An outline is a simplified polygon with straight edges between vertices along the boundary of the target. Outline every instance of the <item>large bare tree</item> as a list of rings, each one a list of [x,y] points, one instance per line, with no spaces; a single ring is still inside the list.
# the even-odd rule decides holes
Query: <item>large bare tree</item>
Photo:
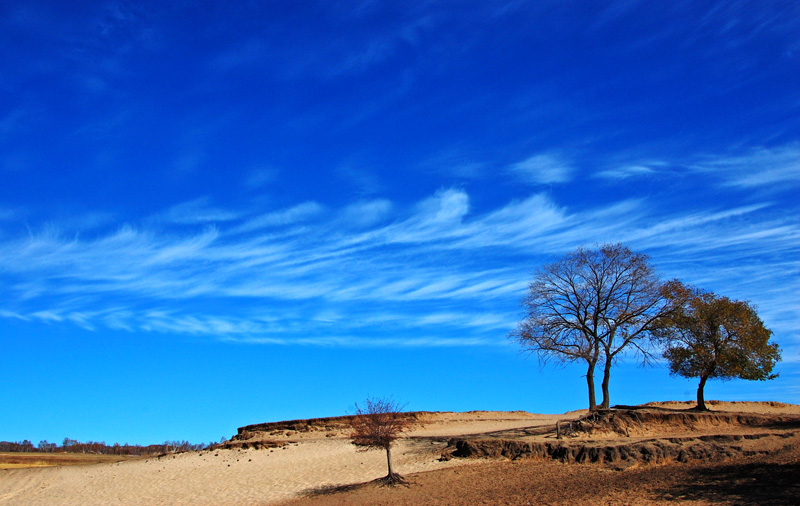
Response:
[[[373,399],[367,398],[362,408],[356,404],[356,415],[352,422],[351,440],[355,445],[365,447],[365,449],[382,449],[386,451],[388,474],[382,481],[387,484],[405,483],[403,477],[393,471],[391,456],[391,446],[401,435],[404,430],[409,426],[408,418],[402,412],[403,406],[393,400],[377,398]]]
[[[772,333],[763,323],[752,306],[748,302],[734,300],[695,288],[676,284],[667,292],[668,296],[681,302],[677,310],[664,320],[655,334],[664,340],[665,348],[663,355],[669,362],[670,373],[689,378],[699,378],[696,410],[707,411],[704,399],[704,387],[708,379],[715,378],[725,379],[736,378],[752,380],[765,380],[777,378],[777,374],[771,374],[773,367],[781,357],[778,345],[769,341]]]
[[[522,302],[526,314],[511,335],[525,349],[536,354],[544,362],[551,360],[562,362],[585,362],[587,369],[586,376],[590,410],[598,409],[595,394],[595,369],[598,364],[603,364],[602,392],[603,398],[600,408],[608,408],[610,404],[609,387],[611,368],[616,359],[626,350],[638,353],[645,360],[651,355],[649,343],[654,324],[673,309],[674,302],[665,296],[662,283],[655,274],[646,255],[634,252],[622,244],[607,244],[592,249],[580,248],[555,262],[544,266],[537,271]]]

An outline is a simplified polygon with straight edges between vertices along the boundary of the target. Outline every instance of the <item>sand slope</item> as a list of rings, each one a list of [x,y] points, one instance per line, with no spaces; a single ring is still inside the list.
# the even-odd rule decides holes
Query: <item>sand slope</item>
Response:
[[[346,433],[340,429],[332,431],[318,430],[305,433],[293,432],[269,435],[270,439],[288,443],[286,447],[267,450],[222,450],[207,452],[192,452],[158,458],[108,465],[0,471],[0,504],[29,505],[84,504],[194,504],[268,504],[294,497],[315,488],[368,481],[386,475],[385,453],[378,451],[360,452],[346,438]],[[468,461],[439,462],[439,458],[449,436],[548,424],[565,415],[534,415],[526,412],[431,413],[393,451],[393,462],[397,471],[404,474],[472,464]],[[426,438],[445,438],[437,441]]]
[[[270,434],[250,434],[251,439],[269,439],[287,446],[267,450],[233,449],[188,453],[114,464],[36,469],[19,469],[0,471],[0,504],[28,505],[79,504],[187,504],[273,504],[302,496],[314,490],[341,485],[367,482],[386,474],[385,454],[380,451],[360,452],[350,444],[342,427],[326,429],[321,426],[304,431],[286,431]],[[393,451],[395,469],[405,475],[426,471],[467,469],[486,464],[480,459],[438,460],[450,437],[499,433],[551,425],[560,419],[580,417],[584,412],[580,411],[561,415],[538,415],[522,412],[429,413],[419,419],[419,423]],[[774,409],[783,414],[800,414],[800,406],[786,405],[745,406],[737,402],[734,408],[761,409],[763,413]],[[715,409],[726,409],[726,405],[713,405]]]

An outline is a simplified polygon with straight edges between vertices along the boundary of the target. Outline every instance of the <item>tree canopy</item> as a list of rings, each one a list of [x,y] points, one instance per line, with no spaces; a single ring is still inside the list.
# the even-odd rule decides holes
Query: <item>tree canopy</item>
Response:
[[[770,342],[772,332],[764,326],[755,309],[749,302],[734,300],[692,287],[676,284],[666,293],[669,298],[681,302],[675,311],[662,321],[655,334],[665,342],[664,357],[668,360],[671,374],[691,378],[699,378],[696,409],[706,410],[704,399],[704,387],[708,379],[716,378],[723,379],[739,378],[749,380],[764,380],[777,378],[777,374],[771,374],[775,364],[781,359],[778,345]]]
[[[636,351],[644,358],[650,355],[649,342],[650,334],[657,321],[670,311],[674,301],[665,296],[662,283],[655,274],[646,255],[634,252],[622,244],[607,244],[593,249],[580,248],[557,261],[541,268],[536,272],[522,303],[526,315],[511,336],[525,349],[537,354],[541,361],[585,362],[590,411],[596,409],[594,374],[595,368],[601,362],[604,366],[602,385],[603,399],[601,409],[610,406],[609,385],[611,366],[624,350]]]
[[[404,483],[403,477],[393,471],[391,456],[391,446],[401,435],[404,430],[409,426],[408,418],[401,413],[403,406],[394,400],[377,398],[375,399],[367,398],[363,408],[356,404],[356,416],[352,422],[351,440],[355,445],[364,447],[368,449],[385,449],[387,458],[388,474],[383,480],[386,484]]]

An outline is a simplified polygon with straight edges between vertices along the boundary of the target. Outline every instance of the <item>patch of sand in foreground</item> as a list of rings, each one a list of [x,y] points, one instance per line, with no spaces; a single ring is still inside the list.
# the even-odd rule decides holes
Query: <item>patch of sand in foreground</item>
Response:
[[[115,464],[0,471],[0,504],[29,505],[173,504],[182,505],[269,504],[300,496],[304,492],[322,487],[366,482],[386,475],[386,457],[383,451],[360,451],[341,435],[326,438],[324,433],[315,433],[313,438],[299,437],[286,447],[267,450],[225,450],[194,452]],[[443,462],[438,460],[446,443],[442,437],[550,424],[568,415],[534,415],[523,412],[471,412],[467,413],[433,413],[407,434],[409,438],[398,441],[392,452],[393,464],[397,473],[406,474],[478,463],[465,458]]]

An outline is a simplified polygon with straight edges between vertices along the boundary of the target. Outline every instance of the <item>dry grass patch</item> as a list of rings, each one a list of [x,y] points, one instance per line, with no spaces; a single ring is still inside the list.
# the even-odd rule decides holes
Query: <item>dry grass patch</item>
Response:
[[[88,465],[106,463],[113,463],[138,459],[142,457],[112,455],[90,454],[54,453],[51,454],[34,452],[30,453],[14,452],[0,452],[0,469],[16,469],[84,465]]]

